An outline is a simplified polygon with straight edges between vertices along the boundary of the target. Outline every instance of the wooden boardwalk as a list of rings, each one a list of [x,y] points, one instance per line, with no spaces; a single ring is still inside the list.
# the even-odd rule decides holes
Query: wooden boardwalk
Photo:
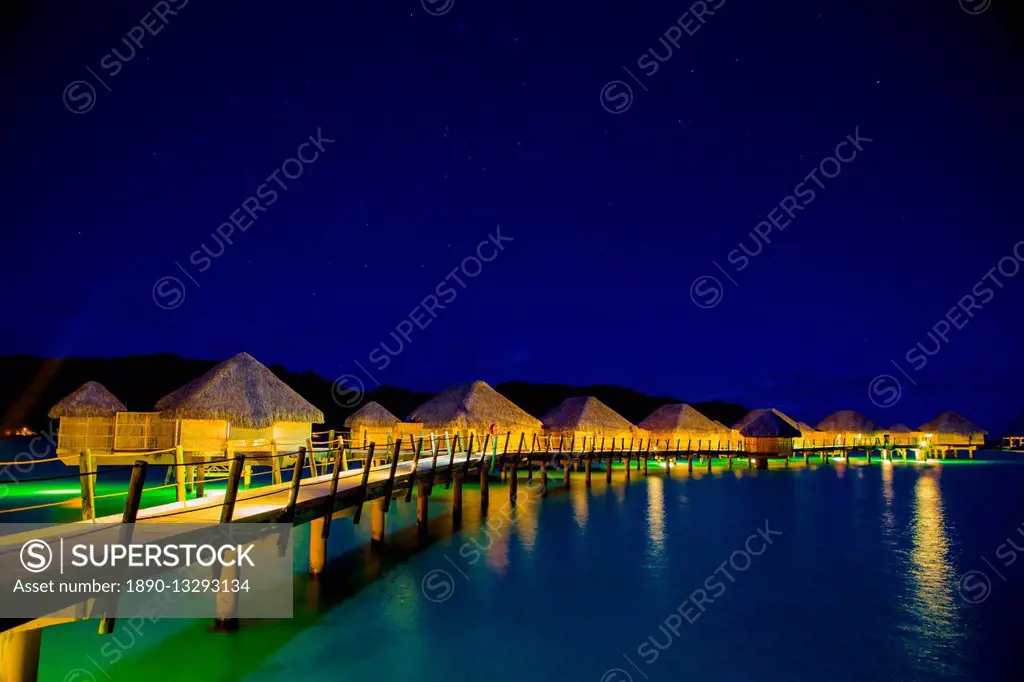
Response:
[[[417,528],[426,533],[430,493],[436,484],[451,488],[453,523],[461,523],[463,483],[479,479],[481,507],[487,508],[492,470],[508,481],[509,504],[515,504],[521,471],[528,479],[538,479],[543,494],[554,487],[548,476],[554,472],[565,489],[579,472],[580,483],[590,487],[595,466],[609,484],[617,461],[625,479],[646,475],[652,462],[667,473],[683,464],[693,473],[694,463],[710,472],[715,461],[732,469],[735,461],[765,469],[769,460],[782,460],[788,468],[792,459],[826,463],[831,459],[849,460],[854,451],[866,452],[866,463],[872,463],[871,450],[880,451],[882,459],[892,460],[895,453],[922,450],[912,444],[832,445],[806,445],[785,456],[739,449],[702,447],[653,448],[649,442],[635,449],[554,450],[549,447],[524,452],[522,438],[516,452],[508,452],[508,438],[501,452],[495,447],[482,454],[473,451],[472,439],[463,452],[457,445],[423,452],[422,440],[410,458],[402,462],[401,442],[390,452],[339,450],[322,451],[323,459],[333,459],[333,465],[320,465],[321,474],[307,459],[306,449],[280,455],[274,466],[275,479],[281,480],[281,462],[293,462],[291,480],[257,488],[240,490],[243,467],[254,464],[268,466],[264,457],[246,460],[242,453],[221,463],[231,462],[225,495],[201,495],[202,478],[193,479],[198,497],[186,500],[184,467],[196,467],[195,461],[177,465],[177,482],[166,487],[177,487],[179,501],[140,509],[147,462],[135,463],[124,513],[53,526],[56,533],[80,528],[84,534],[99,524],[142,523],[216,524],[221,523],[310,523],[310,572],[315,575],[323,570],[332,518],[352,517],[359,524],[364,506],[370,506],[371,542],[383,541],[386,515],[393,498],[416,499]],[[70,594],[68,607],[44,618],[0,619],[0,667],[0,680],[33,680],[41,628],[84,618],[81,603],[73,604]],[[0,553],[18,552],[25,541],[46,536],[44,532],[0,537]],[[72,475],[82,480],[83,514],[91,512],[93,501],[90,486],[96,471]],[[972,452],[976,446],[932,446],[926,450],[943,452],[946,447]],[[101,634],[113,629],[113,619],[100,620]],[[348,460],[363,460],[363,467],[346,470]],[[238,621],[229,617],[217,623]],[[386,461],[374,467],[373,461]]]

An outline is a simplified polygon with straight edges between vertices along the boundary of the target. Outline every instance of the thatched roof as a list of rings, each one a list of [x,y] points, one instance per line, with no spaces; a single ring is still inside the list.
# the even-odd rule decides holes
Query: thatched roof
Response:
[[[487,429],[495,423],[500,431],[540,430],[541,422],[520,408],[482,381],[475,381],[449,388],[415,409],[408,417],[408,421],[423,423],[425,429],[438,430]]]
[[[710,419],[693,407],[687,404],[668,404],[658,408],[639,423],[640,428],[653,432],[689,431],[727,434],[730,430],[718,422]]]
[[[733,426],[745,437],[758,438],[800,438],[802,434],[795,421],[774,408],[753,410]]]
[[[902,423],[896,423],[889,427],[888,431],[891,433],[911,433],[913,430],[908,426]]]
[[[344,426],[349,427],[356,423],[366,426],[375,427],[392,427],[401,420],[381,405],[375,401],[371,401],[346,418],[344,422]]]
[[[215,366],[204,375],[162,398],[155,406],[166,419],[211,419],[226,420],[233,425],[245,428],[266,428],[278,422],[299,422],[322,423],[325,419],[323,413],[303,398],[264,366],[247,353],[240,353]]]
[[[870,434],[880,430],[879,425],[863,415],[853,410],[840,410],[829,415],[820,421],[817,426],[817,430],[841,433],[857,433]]]
[[[797,421],[796,426],[802,433],[805,438],[812,436],[815,433],[819,433],[818,429],[802,421]]]
[[[595,397],[590,396],[569,398],[545,414],[540,420],[546,429],[569,431],[617,432],[628,432],[637,430],[634,425]]]
[[[928,433],[942,433],[957,434],[967,436],[973,434],[985,434],[988,432],[958,413],[951,411],[946,411],[941,413],[931,420],[921,425],[919,430]]]
[[[117,412],[127,411],[126,407],[107,389],[101,383],[90,381],[82,385],[51,408],[48,414],[49,418],[72,417],[111,417]]]

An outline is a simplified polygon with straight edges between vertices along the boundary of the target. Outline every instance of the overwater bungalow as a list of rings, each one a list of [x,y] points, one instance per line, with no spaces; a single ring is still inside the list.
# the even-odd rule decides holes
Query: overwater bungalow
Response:
[[[58,452],[62,451],[72,453],[76,456],[85,448],[101,452],[109,452],[114,448],[115,414],[127,412],[127,408],[111,392],[98,382],[90,381],[82,385],[51,408],[48,415],[51,419],[59,419],[58,434]]]
[[[487,435],[504,436],[511,434],[509,448],[513,453],[518,445],[518,434],[525,434],[524,450],[529,450],[536,436],[542,435],[542,425],[540,421],[514,404],[482,380],[451,387],[421,405],[410,414],[406,421],[422,423],[424,430],[438,434],[447,433],[453,438],[457,433],[465,444],[471,432],[475,435],[476,443],[483,443]]]
[[[1005,430],[1002,443],[1003,447],[1014,449],[1020,449],[1024,448],[1024,411],[1011,422]]]
[[[879,427],[875,434],[883,443],[917,445],[920,439],[920,435],[908,426],[899,422],[887,427]]]
[[[752,410],[734,426],[744,438],[744,450],[751,452],[791,456],[795,440],[803,437],[795,421],[774,408]],[[759,459],[759,467],[766,466]]]
[[[807,423],[802,421],[796,421],[794,425],[801,432],[802,436],[794,441],[794,447],[800,448],[801,447],[827,443],[828,435]]]
[[[817,425],[817,429],[823,433],[823,437],[835,445],[857,445],[862,444],[869,445],[874,443],[876,433],[880,428],[875,422],[855,410],[841,410],[832,413],[820,421]]]
[[[399,438],[403,439],[403,452],[407,447],[412,450],[415,437],[423,431],[422,423],[404,422],[377,402],[370,401],[344,420],[344,424],[349,430],[349,445],[355,448],[366,448],[371,443],[375,443],[378,448],[388,447]]]
[[[921,425],[919,430],[933,444],[938,446],[951,445],[970,445],[979,446],[984,444],[984,436],[988,432],[958,413],[951,411],[945,411]]]
[[[722,450],[728,447],[731,438],[738,438],[738,433],[716,421],[708,418],[691,405],[679,403],[664,405],[658,408],[640,422],[639,427],[645,431],[650,438],[660,442],[662,448],[685,448],[717,449],[720,442]]]
[[[594,396],[568,398],[542,416],[541,420],[545,434],[550,437],[552,449],[558,449],[559,445],[564,449],[569,449],[575,442],[575,447],[591,446],[621,449],[639,441],[639,429],[634,425]]]
[[[312,424],[324,422],[324,415],[249,354],[241,353],[220,363],[203,375],[160,399],[151,412],[129,412],[118,402],[119,409],[104,418],[113,421],[112,438],[93,448],[93,454],[125,455],[103,459],[106,464],[131,463],[143,453],[164,451],[151,457],[151,461],[162,462],[173,458],[165,451],[179,446],[194,459],[206,459],[223,455],[229,446],[238,451],[271,452],[278,448],[296,449],[310,440]],[[80,448],[76,430],[83,428],[72,421],[66,440],[61,435],[65,430],[63,417],[58,439],[58,453],[66,463],[76,464]],[[60,406],[73,403],[71,395],[56,406],[51,414],[65,410]],[[96,425],[97,433],[108,427]],[[103,396],[93,387],[93,396]]]

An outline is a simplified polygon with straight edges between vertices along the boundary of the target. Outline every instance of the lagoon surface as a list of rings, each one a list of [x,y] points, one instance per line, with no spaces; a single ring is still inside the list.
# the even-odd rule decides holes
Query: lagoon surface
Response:
[[[432,539],[424,549],[416,546],[414,504],[397,503],[388,518],[388,542],[379,550],[368,548],[369,520],[355,528],[348,519],[334,523],[327,568],[317,581],[305,577],[306,541],[296,548],[295,619],[244,622],[238,634],[211,633],[209,621],[119,621],[115,635],[100,638],[94,621],[57,626],[44,631],[39,679],[70,682],[192,680],[257,682],[398,679],[438,682],[459,679],[636,682],[687,678],[725,680],[1019,680],[1024,574],[1024,549],[1024,466],[1014,462],[878,463],[871,464],[792,465],[787,469],[688,472],[680,465],[667,477],[660,467],[627,483],[620,469],[610,486],[597,474],[589,491],[578,473],[568,493],[552,473],[550,494],[542,499],[523,481],[517,508],[510,510],[506,486],[494,484],[487,523],[481,521],[475,485],[465,494],[466,516],[461,530],[452,531],[449,492],[439,488],[431,499]],[[0,509],[21,501],[8,494]]]

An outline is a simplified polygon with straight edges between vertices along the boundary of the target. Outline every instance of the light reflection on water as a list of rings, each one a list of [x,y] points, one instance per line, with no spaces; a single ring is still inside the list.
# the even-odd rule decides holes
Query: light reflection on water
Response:
[[[915,648],[908,653],[918,660],[922,668],[934,673],[939,652],[955,646],[958,635],[958,604],[955,593],[956,577],[951,561],[940,483],[942,469],[937,467],[920,471],[914,487],[914,514],[909,527],[913,545],[910,555],[910,573],[913,589],[909,613],[916,622],[911,626],[915,633]]]

